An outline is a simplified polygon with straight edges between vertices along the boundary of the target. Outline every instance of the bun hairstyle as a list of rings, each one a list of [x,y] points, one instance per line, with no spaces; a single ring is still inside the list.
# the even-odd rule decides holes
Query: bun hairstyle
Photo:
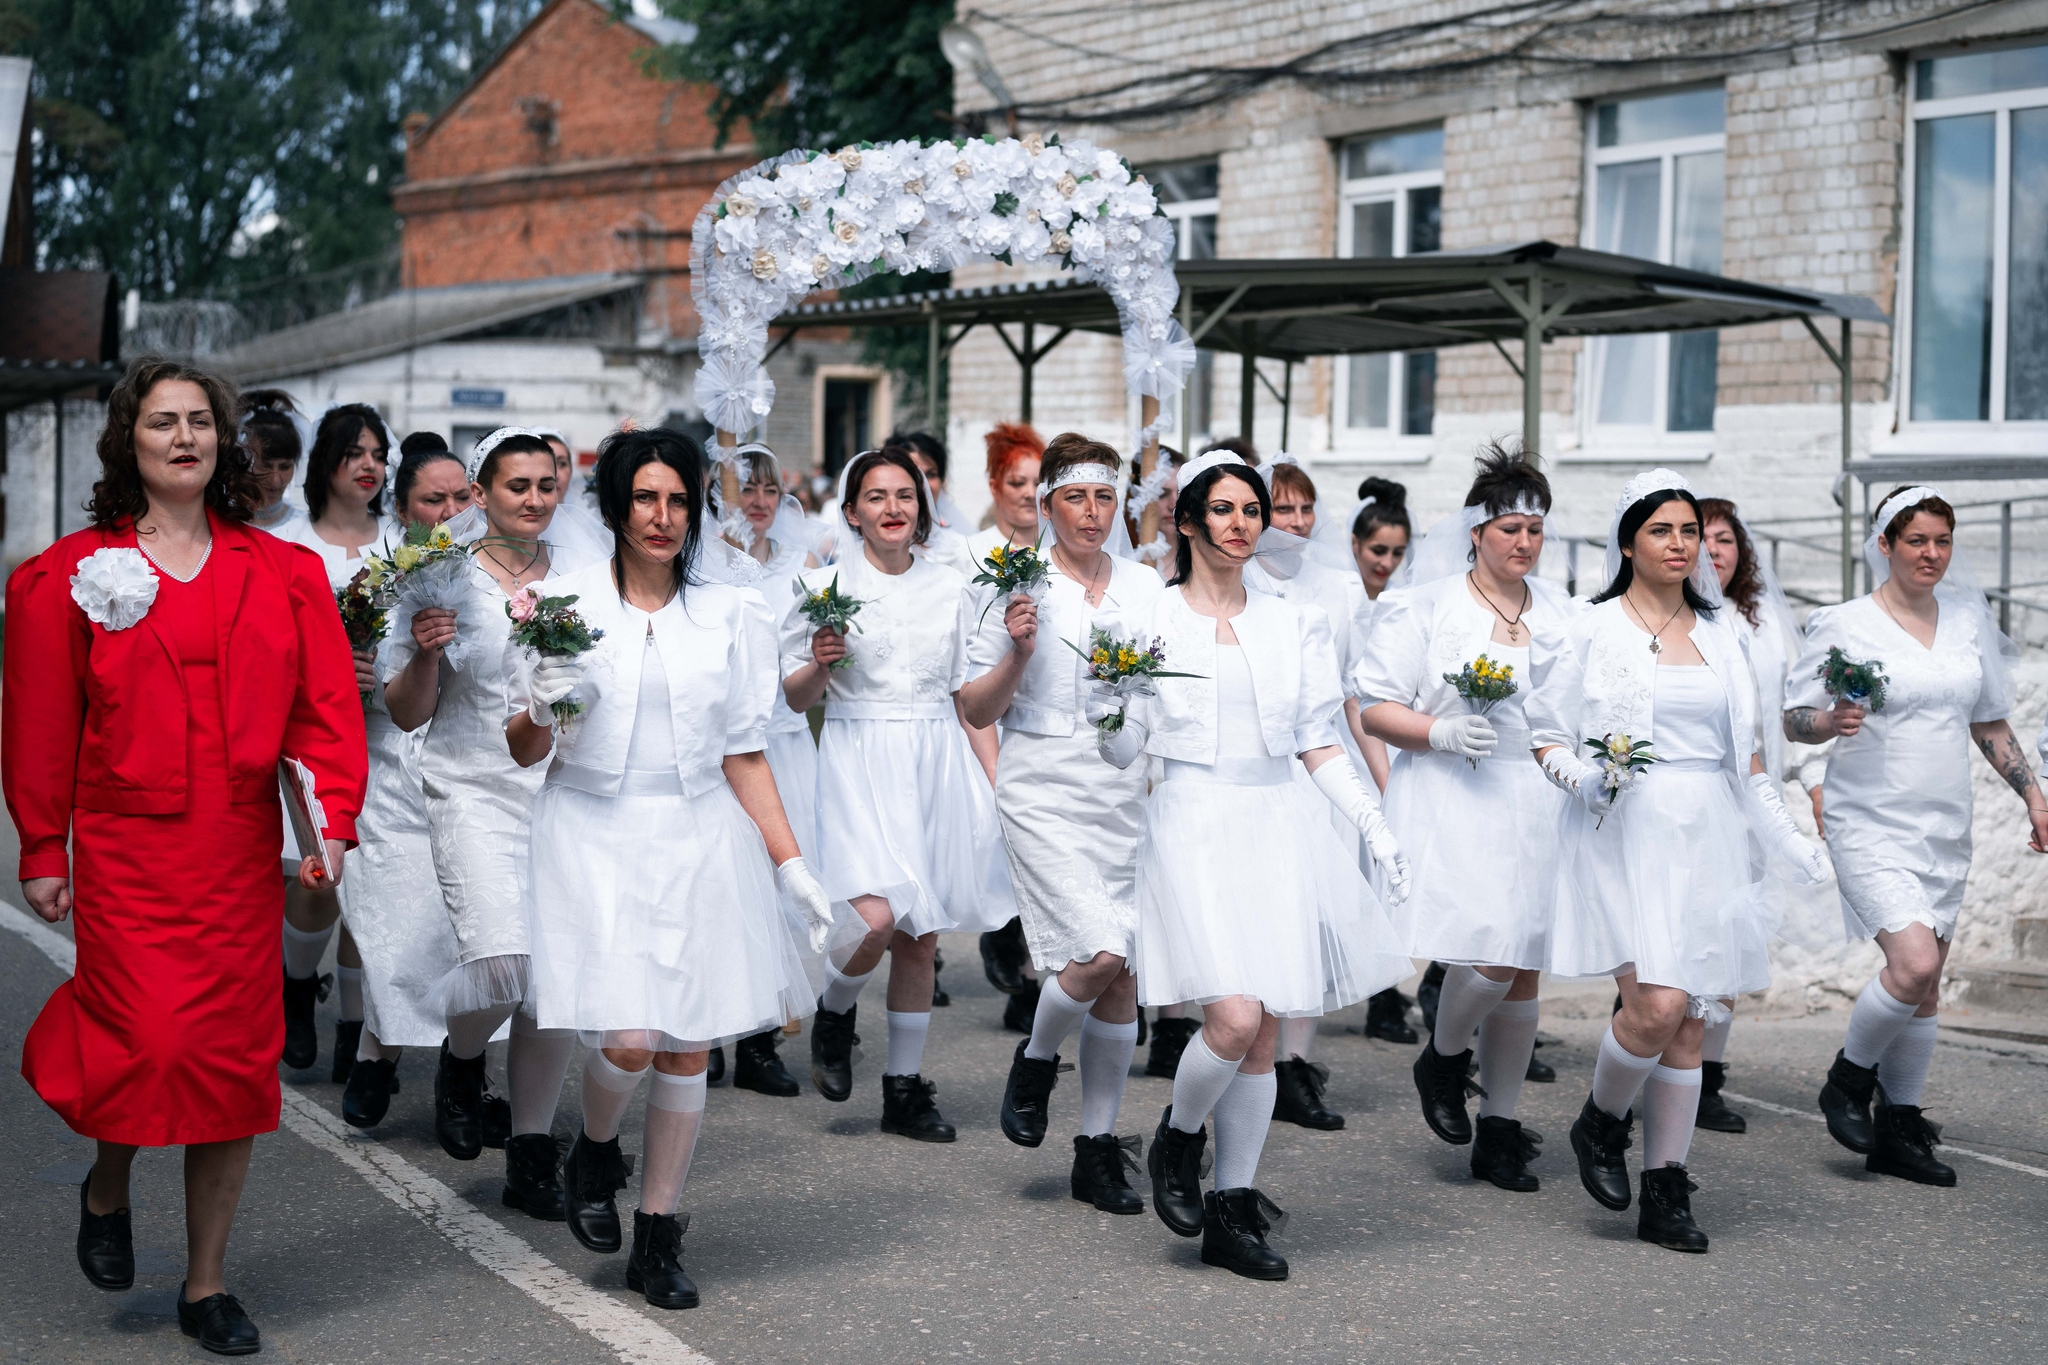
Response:
[[[1262,526],[1270,528],[1272,520],[1272,503],[1265,482],[1247,466],[1224,464],[1204,469],[1180,488],[1174,512],[1174,521],[1178,532],[1175,542],[1175,574],[1169,581],[1169,586],[1185,583],[1191,574],[1192,554],[1190,533],[1185,529],[1188,525],[1209,544],[1215,544],[1207,527],[1205,511],[1213,488],[1222,479],[1231,478],[1247,484],[1257,497]]]
[[[1477,473],[1463,505],[1467,507],[1485,506],[1487,521],[1513,512],[1518,504],[1539,506],[1547,514],[1552,506],[1552,491],[1545,475],[1528,461],[1518,441],[1512,445],[1496,440],[1482,447],[1476,462]]]
[[[475,478],[476,484],[487,489],[493,486],[502,458],[519,454],[538,454],[548,456],[550,463],[548,477],[554,477],[554,450],[546,439],[536,435],[515,434],[504,438],[489,453],[478,468]],[[630,492],[630,477],[627,486]]]
[[[1682,489],[1655,490],[1638,500],[1623,513],[1617,528],[1617,542],[1625,551],[1632,551],[1635,537],[1656,511],[1672,501],[1682,501],[1690,505],[1704,532],[1706,520],[1701,514],[1701,502],[1691,491]],[[1616,577],[1605,589],[1590,600],[1596,605],[1622,596],[1633,583],[1633,554],[1624,553]],[[1711,619],[1717,609],[1702,598],[1688,577],[1681,585],[1684,602],[1701,617]]]
[[[845,498],[841,505],[841,517],[846,520],[846,512],[857,504],[865,481],[872,471],[884,464],[898,468],[909,476],[916,494],[918,509],[912,544],[925,545],[933,524],[932,513],[926,482],[912,455],[904,447],[886,447],[857,455],[847,471]]]
[[[999,423],[986,434],[986,477],[991,486],[999,485],[1015,465],[1025,460],[1042,458],[1046,447],[1044,441],[1030,425],[1019,423]]]
[[[941,441],[927,432],[918,431],[892,435],[883,448],[900,447],[924,456],[931,461],[939,479],[942,483],[948,478],[949,460],[947,449]]]
[[[1735,569],[1724,589],[1724,597],[1735,605],[1744,618],[1753,626],[1761,626],[1761,606],[1764,595],[1764,585],[1755,548],[1737,512],[1736,504],[1727,499],[1707,498],[1699,502],[1703,540],[1708,527],[1717,522],[1728,525],[1736,541],[1737,557]]]
[[[400,442],[401,461],[393,480],[394,513],[402,518],[421,469],[439,460],[446,460],[461,465],[438,432],[422,431],[409,434]]]
[[[296,466],[304,450],[297,426],[291,419],[298,411],[289,394],[279,389],[255,389],[241,394],[241,431],[243,444],[251,462],[289,459]]]
[[[1087,464],[1102,464],[1114,471],[1121,468],[1122,458],[1112,447],[1074,432],[1065,432],[1054,437],[1047,445],[1041,458],[1040,483],[1044,485],[1052,483],[1058,474],[1071,467]]]
[[[303,486],[309,520],[317,521],[323,516],[329,499],[333,475],[350,456],[363,430],[370,431],[384,452],[387,463],[392,442],[388,430],[374,407],[359,403],[341,405],[329,410],[320,420],[306,464]],[[369,501],[367,510],[374,517],[383,514],[383,489],[379,488]]]
[[[612,573],[617,588],[623,597],[623,529],[630,521],[635,473],[646,465],[659,462],[675,471],[683,485],[690,516],[680,552],[672,562],[679,603],[699,553],[702,531],[702,510],[705,504],[707,459],[701,446],[688,435],[667,427],[614,432],[601,443],[592,480],[602,518],[613,531]],[[529,450],[535,438],[513,437],[499,446],[500,450],[524,440]],[[494,450],[479,475],[479,482],[487,483]],[[543,441],[541,453],[551,453]]]
[[[1413,538],[1413,528],[1406,506],[1406,487],[1398,482],[1374,476],[1362,480],[1358,486],[1356,496],[1362,500],[1370,498],[1371,502],[1362,507],[1354,518],[1351,529],[1352,538],[1361,541],[1369,540],[1374,532],[1383,527],[1397,527]]]
[[[1953,532],[1957,520],[1952,506],[1938,495],[1932,495],[1898,511],[1880,531],[1886,545],[1893,545],[1916,514],[1925,512],[1942,518]],[[1879,500],[1879,508],[1887,501],[1911,488],[1909,483],[1894,488]]]

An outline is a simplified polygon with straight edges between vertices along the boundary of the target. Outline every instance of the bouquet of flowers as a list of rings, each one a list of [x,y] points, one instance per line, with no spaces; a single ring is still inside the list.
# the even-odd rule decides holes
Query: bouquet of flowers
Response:
[[[1021,592],[1036,598],[1043,593],[1049,578],[1049,567],[1032,546],[1013,547],[997,544],[983,561],[984,569],[971,580],[975,585],[992,585],[996,590],[988,606],[984,607],[983,618],[994,604]]]
[[[1595,766],[1601,774],[1601,786],[1607,793],[1607,803],[1610,811],[1621,790],[1631,784],[1651,765],[1661,760],[1650,751],[1650,741],[1633,741],[1627,734],[1615,735],[1610,733],[1598,739],[1588,738],[1583,742],[1592,751]],[[1604,815],[1596,820],[1596,831],[1604,822]]]
[[[792,591],[800,600],[799,610],[815,629],[829,629],[843,637],[859,629],[854,619],[865,604],[861,600],[841,593],[838,588],[837,573],[823,590],[807,591],[800,580],[792,581]],[[849,666],[853,661],[850,654],[829,666],[834,670]]]
[[[1135,639],[1121,639],[1098,626],[1092,631],[1089,649],[1084,651],[1069,641],[1064,642],[1085,660],[1087,677],[1092,681],[1106,685],[1113,694],[1126,700],[1132,697],[1153,695],[1150,679],[1162,677],[1195,677],[1200,675],[1166,670],[1163,643],[1158,637],[1145,646]],[[1120,711],[1097,722],[1098,731],[1113,735],[1123,728],[1125,713]]]
[[[1474,660],[1466,663],[1458,673],[1446,673],[1441,676],[1466,703],[1473,714],[1485,716],[1499,703],[1514,695],[1518,688],[1512,664],[1497,664],[1483,653]],[[1478,759],[1468,758],[1468,764],[1476,769]]]
[[[1875,713],[1884,710],[1888,677],[1882,670],[1881,661],[1860,662],[1851,660],[1839,646],[1831,648],[1814,675],[1823,682],[1824,690],[1839,701],[1843,699]]]
[[[472,546],[457,543],[445,525],[431,527],[416,524],[408,526],[403,542],[394,549],[390,562],[390,606],[394,613],[390,627],[402,635],[409,634],[413,617],[421,610],[438,609],[460,610],[475,590],[471,573]],[[467,660],[474,646],[460,632],[458,619],[458,638],[444,649],[444,657],[452,668],[460,668]]]
[[[591,649],[604,636],[603,630],[592,630],[572,608],[578,596],[545,597],[529,584],[510,596],[504,609],[512,622],[511,640],[543,657],[572,658]],[[550,705],[559,728],[566,733],[570,720],[585,708],[573,695]]]
[[[389,634],[389,609],[393,598],[392,565],[373,554],[365,557],[364,566],[350,582],[336,592],[337,603],[351,651],[374,650]],[[360,695],[367,711],[373,694],[363,688]]]

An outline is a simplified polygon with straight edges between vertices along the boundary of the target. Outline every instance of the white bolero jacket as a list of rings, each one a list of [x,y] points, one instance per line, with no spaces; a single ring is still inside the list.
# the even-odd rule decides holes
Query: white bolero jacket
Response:
[[[1048,736],[1072,736],[1080,723],[1085,665],[1084,657],[1093,628],[1102,628],[1119,637],[1142,636],[1158,598],[1166,591],[1157,573],[1143,562],[1110,556],[1111,572],[1100,606],[1088,607],[1082,585],[1053,565],[1046,592],[1039,602],[1039,627],[1036,646],[1002,722],[1007,729]],[[1012,648],[1004,618],[1005,604],[993,601],[993,588],[985,585],[972,593],[967,662],[967,678],[979,678],[995,668]]]
[[[1230,622],[1251,672],[1262,737],[1269,756],[1280,758],[1339,743],[1335,722],[1344,697],[1328,622],[1321,608],[1300,605],[1248,588],[1246,608]],[[1219,739],[1216,621],[1192,611],[1178,588],[1166,589],[1136,633],[1162,640],[1166,669],[1200,676],[1157,679],[1155,698],[1134,698],[1131,713],[1149,728],[1146,752],[1163,759],[1209,764],[1217,762]]]
[[[803,570],[793,581],[803,592],[822,590],[836,579],[840,592],[863,602],[847,634],[850,664],[828,671],[824,705],[827,719],[956,719],[953,695],[966,681],[966,636],[973,627],[966,582],[958,572],[930,559],[912,557],[910,569],[900,575],[886,575],[871,565],[856,540],[846,557],[831,565]],[[811,661],[812,626],[795,593],[775,607],[780,614],[780,676],[786,678]]]
[[[569,725],[556,727],[554,756],[545,780],[604,797],[621,792],[639,701],[649,619],[668,685],[678,773],[686,795],[697,796],[723,782],[722,758],[765,749],[770,709],[779,688],[772,617],[764,600],[753,590],[720,583],[694,584],[650,616],[627,606],[617,592],[608,560],[543,583],[546,596],[577,596],[573,610],[604,637],[585,656],[586,666],[573,695],[585,706]],[[523,685],[516,672],[510,698],[514,715],[527,708]]]
[[[1350,676],[1352,691],[1365,707],[1391,701],[1439,718],[1467,714],[1467,705],[1443,675],[1454,675],[1480,655],[1502,648],[1491,639],[1497,616],[1471,598],[1463,573],[1383,594],[1371,632],[1371,650],[1362,652]],[[1531,577],[1525,580],[1530,590],[1529,606],[1521,619],[1528,625],[1535,658],[1534,640],[1546,634],[1556,639],[1579,609],[1555,584]],[[1531,678],[1516,678],[1524,711],[1532,688]]]

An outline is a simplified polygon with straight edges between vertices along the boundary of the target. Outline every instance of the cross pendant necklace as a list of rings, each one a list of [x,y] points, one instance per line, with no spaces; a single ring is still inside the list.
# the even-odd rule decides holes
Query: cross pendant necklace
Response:
[[[1685,609],[1685,602],[1681,599],[1680,606],[1669,615],[1661,626],[1653,629],[1648,626],[1647,619],[1633,601],[1625,596],[1625,603],[1634,613],[1639,621],[1650,634],[1649,651],[1654,655],[1660,655],[1662,651],[1661,638],[1661,631],[1669,626],[1679,612]]]

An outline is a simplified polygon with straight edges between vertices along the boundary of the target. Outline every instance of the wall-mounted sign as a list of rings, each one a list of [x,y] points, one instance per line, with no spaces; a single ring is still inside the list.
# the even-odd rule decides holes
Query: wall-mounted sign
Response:
[[[506,392],[501,389],[475,388],[453,388],[451,392],[451,404],[455,406],[492,408],[503,408],[506,403]]]

